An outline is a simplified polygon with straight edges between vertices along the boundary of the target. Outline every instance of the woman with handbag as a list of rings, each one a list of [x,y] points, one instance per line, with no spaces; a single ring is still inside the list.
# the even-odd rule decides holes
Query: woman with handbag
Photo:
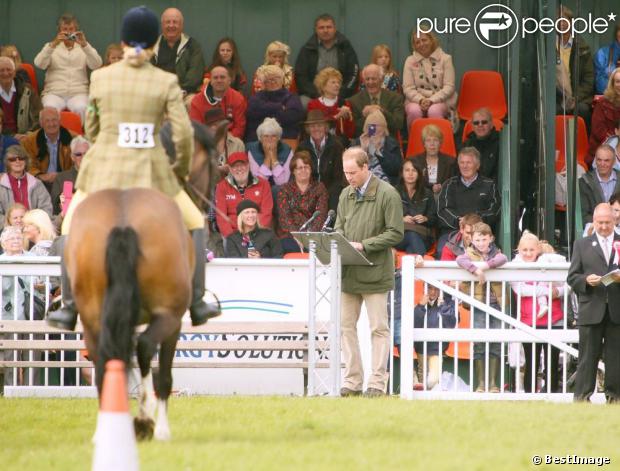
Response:
[[[433,230],[437,220],[437,210],[432,191],[426,187],[423,176],[423,169],[415,165],[412,158],[408,158],[403,161],[400,181],[396,188],[400,195],[403,206],[403,217],[405,232],[403,240],[397,245],[396,249],[420,255],[424,255],[432,245],[433,239]]]

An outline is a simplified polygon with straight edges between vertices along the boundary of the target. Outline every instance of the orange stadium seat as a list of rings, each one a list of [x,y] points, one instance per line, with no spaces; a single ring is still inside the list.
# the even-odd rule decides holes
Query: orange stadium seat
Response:
[[[424,282],[420,280],[416,280],[414,283],[414,304],[418,304],[418,303],[424,292]],[[411,255],[403,251],[396,250],[395,253],[395,265],[396,269],[400,269],[402,266],[402,258],[407,255]],[[428,260],[432,261],[435,259],[431,256],[423,255],[424,260]]]
[[[566,143],[568,126],[572,125],[573,115],[557,115],[555,118],[555,147],[557,156],[556,161],[556,172],[561,172],[566,164]],[[577,161],[587,172],[588,166],[584,160],[588,152],[588,137],[584,119],[578,116],[577,127]]]
[[[409,133],[407,150],[405,155],[408,157],[414,156],[424,152],[424,149],[421,136],[422,134],[422,129],[427,125],[432,124],[439,127],[443,134],[443,141],[439,152],[441,152],[456,158],[456,148],[452,126],[449,120],[437,118],[421,118],[415,120],[412,124]]]
[[[76,113],[69,111],[60,111],[60,118],[61,126],[74,132],[78,134],[83,135],[84,133],[82,128],[82,124],[80,116]]]
[[[33,66],[33,65],[26,63],[22,63],[21,68],[26,71],[30,79],[31,84],[34,91],[37,95],[39,94],[39,90],[38,83],[36,75],[36,72]]]
[[[491,112],[494,118],[502,120],[507,115],[507,108],[504,85],[502,77],[498,72],[487,70],[474,70],[465,72],[462,78],[457,109],[460,119],[468,120],[472,118],[473,112],[482,107],[487,107]]]
[[[463,131],[462,138],[462,142],[465,142],[469,133],[473,132],[473,127],[472,120],[470,119],[466,121]],[[504,124],[501,120],[494,118],[493,119],[493,123],[496,130],[500,132],[504,125]]]
[[[286,259],[307,259],[309,258],[309,254],[305,252],[306,253],[292,252],[294,253],[290,253],[284,254],[283,258]]]
[[[462,329],[471,328],[470,310],[466,309],[459,305],[459,320],[456,328]],[[470,342],[458,342],[458,359],[470,359]],[[453,358],[455,357],[456,348],[454,342],[450,342],[447,350],[446,351],[446,355]]]

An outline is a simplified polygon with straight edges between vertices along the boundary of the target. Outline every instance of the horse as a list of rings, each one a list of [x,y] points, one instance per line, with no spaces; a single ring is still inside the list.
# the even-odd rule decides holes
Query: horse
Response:
[[[134,333],[138,325],[147,324],[146,329],[138,335],[135,347],[141,378],[138,416],[133,420],[138,440],[148,439],[169,440],[171,435],[167,415],[167,403],[172,387],[172,365],[183,317],[191,302],[191,284],[195,261],[193,245],[178,208],[172,200],[157,190],[138,188],[123,190],[110,189],[96,192],[88,196],[75,210],[65,248],[65,261],[75,301],[83,325],[86,348],[95,366],[97,390],[101,394],[106,361],[119,358],[130,368],[134,351]],[[215,181],[213,149],[208,134],[198,126],[196,150],[190,176],[196,190],[209,194]],[[159,374],[153,379],[151,361],[159,346]]]

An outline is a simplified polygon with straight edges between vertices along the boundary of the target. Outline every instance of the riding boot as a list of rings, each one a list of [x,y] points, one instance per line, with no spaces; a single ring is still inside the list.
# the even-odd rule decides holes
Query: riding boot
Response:
[[[499,393],[500,391],[497,380],[498,380],[499,366],[499,357],[489,356],[489,391],[492,393]]]
[[[476,386],[475,392],[485,392],[485,388],[484,359],[474,359],[474,379]]]
[[[190,315],[193,326],[201,325],[207,322],[211,318],[219,316],[221,313],[219,302],[213,303],[206,303],[203,299],[205,292],[205,280],[206,248],[204,231],[202,228],[190,231],[194,245],[195,253],[195,267],[192,284],[192,301],[190,307]]]
[[[64,249],[66,236],[63,235],[58,238],[57,247],[60,251],[61,263],[61,284],[62,306],[57,310],[48,312],[47,321],[48,325],[57,328],[71,331],[75,329],[78,313],[74,301],[69,278],[67,272],[64,257]]]

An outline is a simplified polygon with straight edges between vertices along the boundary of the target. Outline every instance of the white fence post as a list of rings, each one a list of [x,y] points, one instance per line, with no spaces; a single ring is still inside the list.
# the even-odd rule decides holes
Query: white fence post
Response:
[[[400,367],[401,371],[400,378],[400,398],[412,399],[413,395],[413,368],[414,364],[413,359],[414,352],[413,345],[413,330],[414,292],[414,280],[415,256],[406,256],[402,258],[401,315],[401,336]]]

